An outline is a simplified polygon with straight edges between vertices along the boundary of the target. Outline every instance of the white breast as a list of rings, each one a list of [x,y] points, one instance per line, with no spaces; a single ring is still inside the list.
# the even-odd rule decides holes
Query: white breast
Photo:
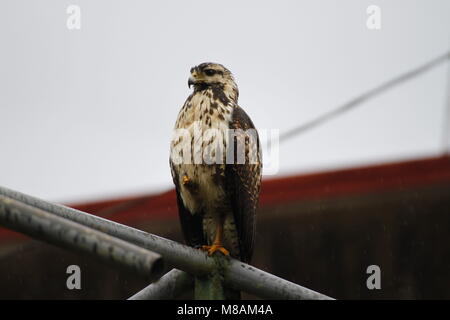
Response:
[[[226,150],[228,143],[228,136],[227,132],[231,118],[233,106],[223,104],[212,99],[212,92],[206,90],[195,94],[188,99],[179,114],[176,123],[175,129],[182,129],[184,133],[175,135],[171,145],[171,156],[173,162],[177,163],[174,167],[179,180],[180,194],[186,208],[193,214],[202,211],[214,211],[214,206],[221,198],[225,196],[224,191],[214,178],[217,173],[224,169]],[[188,176],[190,181],[198,187],[195,193],[182,183],[183,176]],[[222,154],[218,148],[222,149]],[[178,158],[175,162],[174,157]]]

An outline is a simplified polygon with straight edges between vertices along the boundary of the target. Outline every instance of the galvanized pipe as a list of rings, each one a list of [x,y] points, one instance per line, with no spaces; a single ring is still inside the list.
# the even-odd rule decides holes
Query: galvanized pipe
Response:
[[[163,260],[160,255],[104,233],[87,227],[69,220],[62,218],[25,204],[13,199],[0,195],[0,224],[6,227],[52,244],[65,248],[85,253],[111,264],[122,268],[142,276],[151,281],[159,278],[164,270]]]
[[[279,300],[333,300],[335,299],[283,279],[234,259],[229,259],[229,266],[225,268],[224,279],[225,286],[249,293],[261,298]],[[171,299],[188,290],[192,285],[192,278],[188,281],[182,277],[186,274],[182,271],[174,269],[163,277],[157,282],[151,284],[133,296],[128,299],[133,300]],[[158,290],[164,290],[165,284],[175,288],[159,293]]]
[[[215,268],[214,260],[209,258],[202,252],[173,241],[121,224],[65,206],[49,202],[0,186],[0,194],[64,218],[103,232],[110,235],[135,244],[139,246],[160,254],[164,257],[164,263],[185,271],[191,274],[207,274]]]
[[[175,269],[173,269],[163,276],[157,281],[148,286],[132,296],[127,300],[165,300],[174,299],[193,288],[194,281],[192,276],[185,272]]]
[[[145,248],[163,255],[165,263],[194,275],[201,276],[209,273],[217,268],[214,260],[203,252],[167,239],[111,221],[64,206],[50,203],[0,186],[1,194],[76,222]],[[333,299],[327,296],[288,281],[234,259],[229,259],[229,265],[224,272],[224,281],[226,286],[253,294],[262,298],[281,299]]]
[[[230,259],[230,265],[225,269],[224,280],[226,285],[235,289],[256,295],[261,298],[270,299],[295,300],[334,300],[334,299],[322,294],[296,284],[281,278],[234,259]]]

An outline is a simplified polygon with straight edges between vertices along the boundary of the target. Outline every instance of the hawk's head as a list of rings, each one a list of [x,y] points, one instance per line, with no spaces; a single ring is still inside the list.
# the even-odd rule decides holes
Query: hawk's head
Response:
[[[218,88],[222,90],[229,96],[237,100],[238,93],[238,89],[231,72],[221,64],[213,63],[207,62],[209,63],[203,63],[197,66],[191,68],[190,72],[191,74],[188,81],[188,86],[194,85],[194,90],[202,90],[210,88]]]

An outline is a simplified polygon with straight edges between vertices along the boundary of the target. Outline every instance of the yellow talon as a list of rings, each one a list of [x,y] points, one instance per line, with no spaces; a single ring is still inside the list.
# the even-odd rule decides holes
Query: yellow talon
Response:
[[[217,250],[226,256],[228,256],[230,255],[229,251],[219,244],[213,244],[212,246],[204,245],[201,248],[202,250],[207,251],[208,255],[210,256],[216,252]]]
[[[216,232],[214,238],[213,245],[209,246],[210,245],[203,245],[201,248],[202,250],[207,251],[208,255],[210,256],[216,252],[217,250],[226,256],[229,256],[230,254],[228,250],[224,248],[222,244],[223,242],[223,227],[222,223],[218,223],[216,227]]]
[[[185,174],[182,178],[182,184],[185,185],[189,183],[190,182],[190,178],[186,175]]]

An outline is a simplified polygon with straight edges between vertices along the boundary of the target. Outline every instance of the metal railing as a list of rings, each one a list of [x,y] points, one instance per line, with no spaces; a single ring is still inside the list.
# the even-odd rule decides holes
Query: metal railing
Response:
[[[195,287],[195,299],[223,299],[223,286],[252,294],[261,298],[272,299],[333,299],[327,296],[278,277],[237,260],[219,255],[209,256],[204,252],[152,234],[68,207],[52,203],[0,186],[0,225],[25,234],[34,238],[68,249],[86,253],[95,258],[140,275],[153,283],[128,299],[134,300],[151,299],[172,299]],[[163,275],[164,271],[170,267],[174,269]]]

